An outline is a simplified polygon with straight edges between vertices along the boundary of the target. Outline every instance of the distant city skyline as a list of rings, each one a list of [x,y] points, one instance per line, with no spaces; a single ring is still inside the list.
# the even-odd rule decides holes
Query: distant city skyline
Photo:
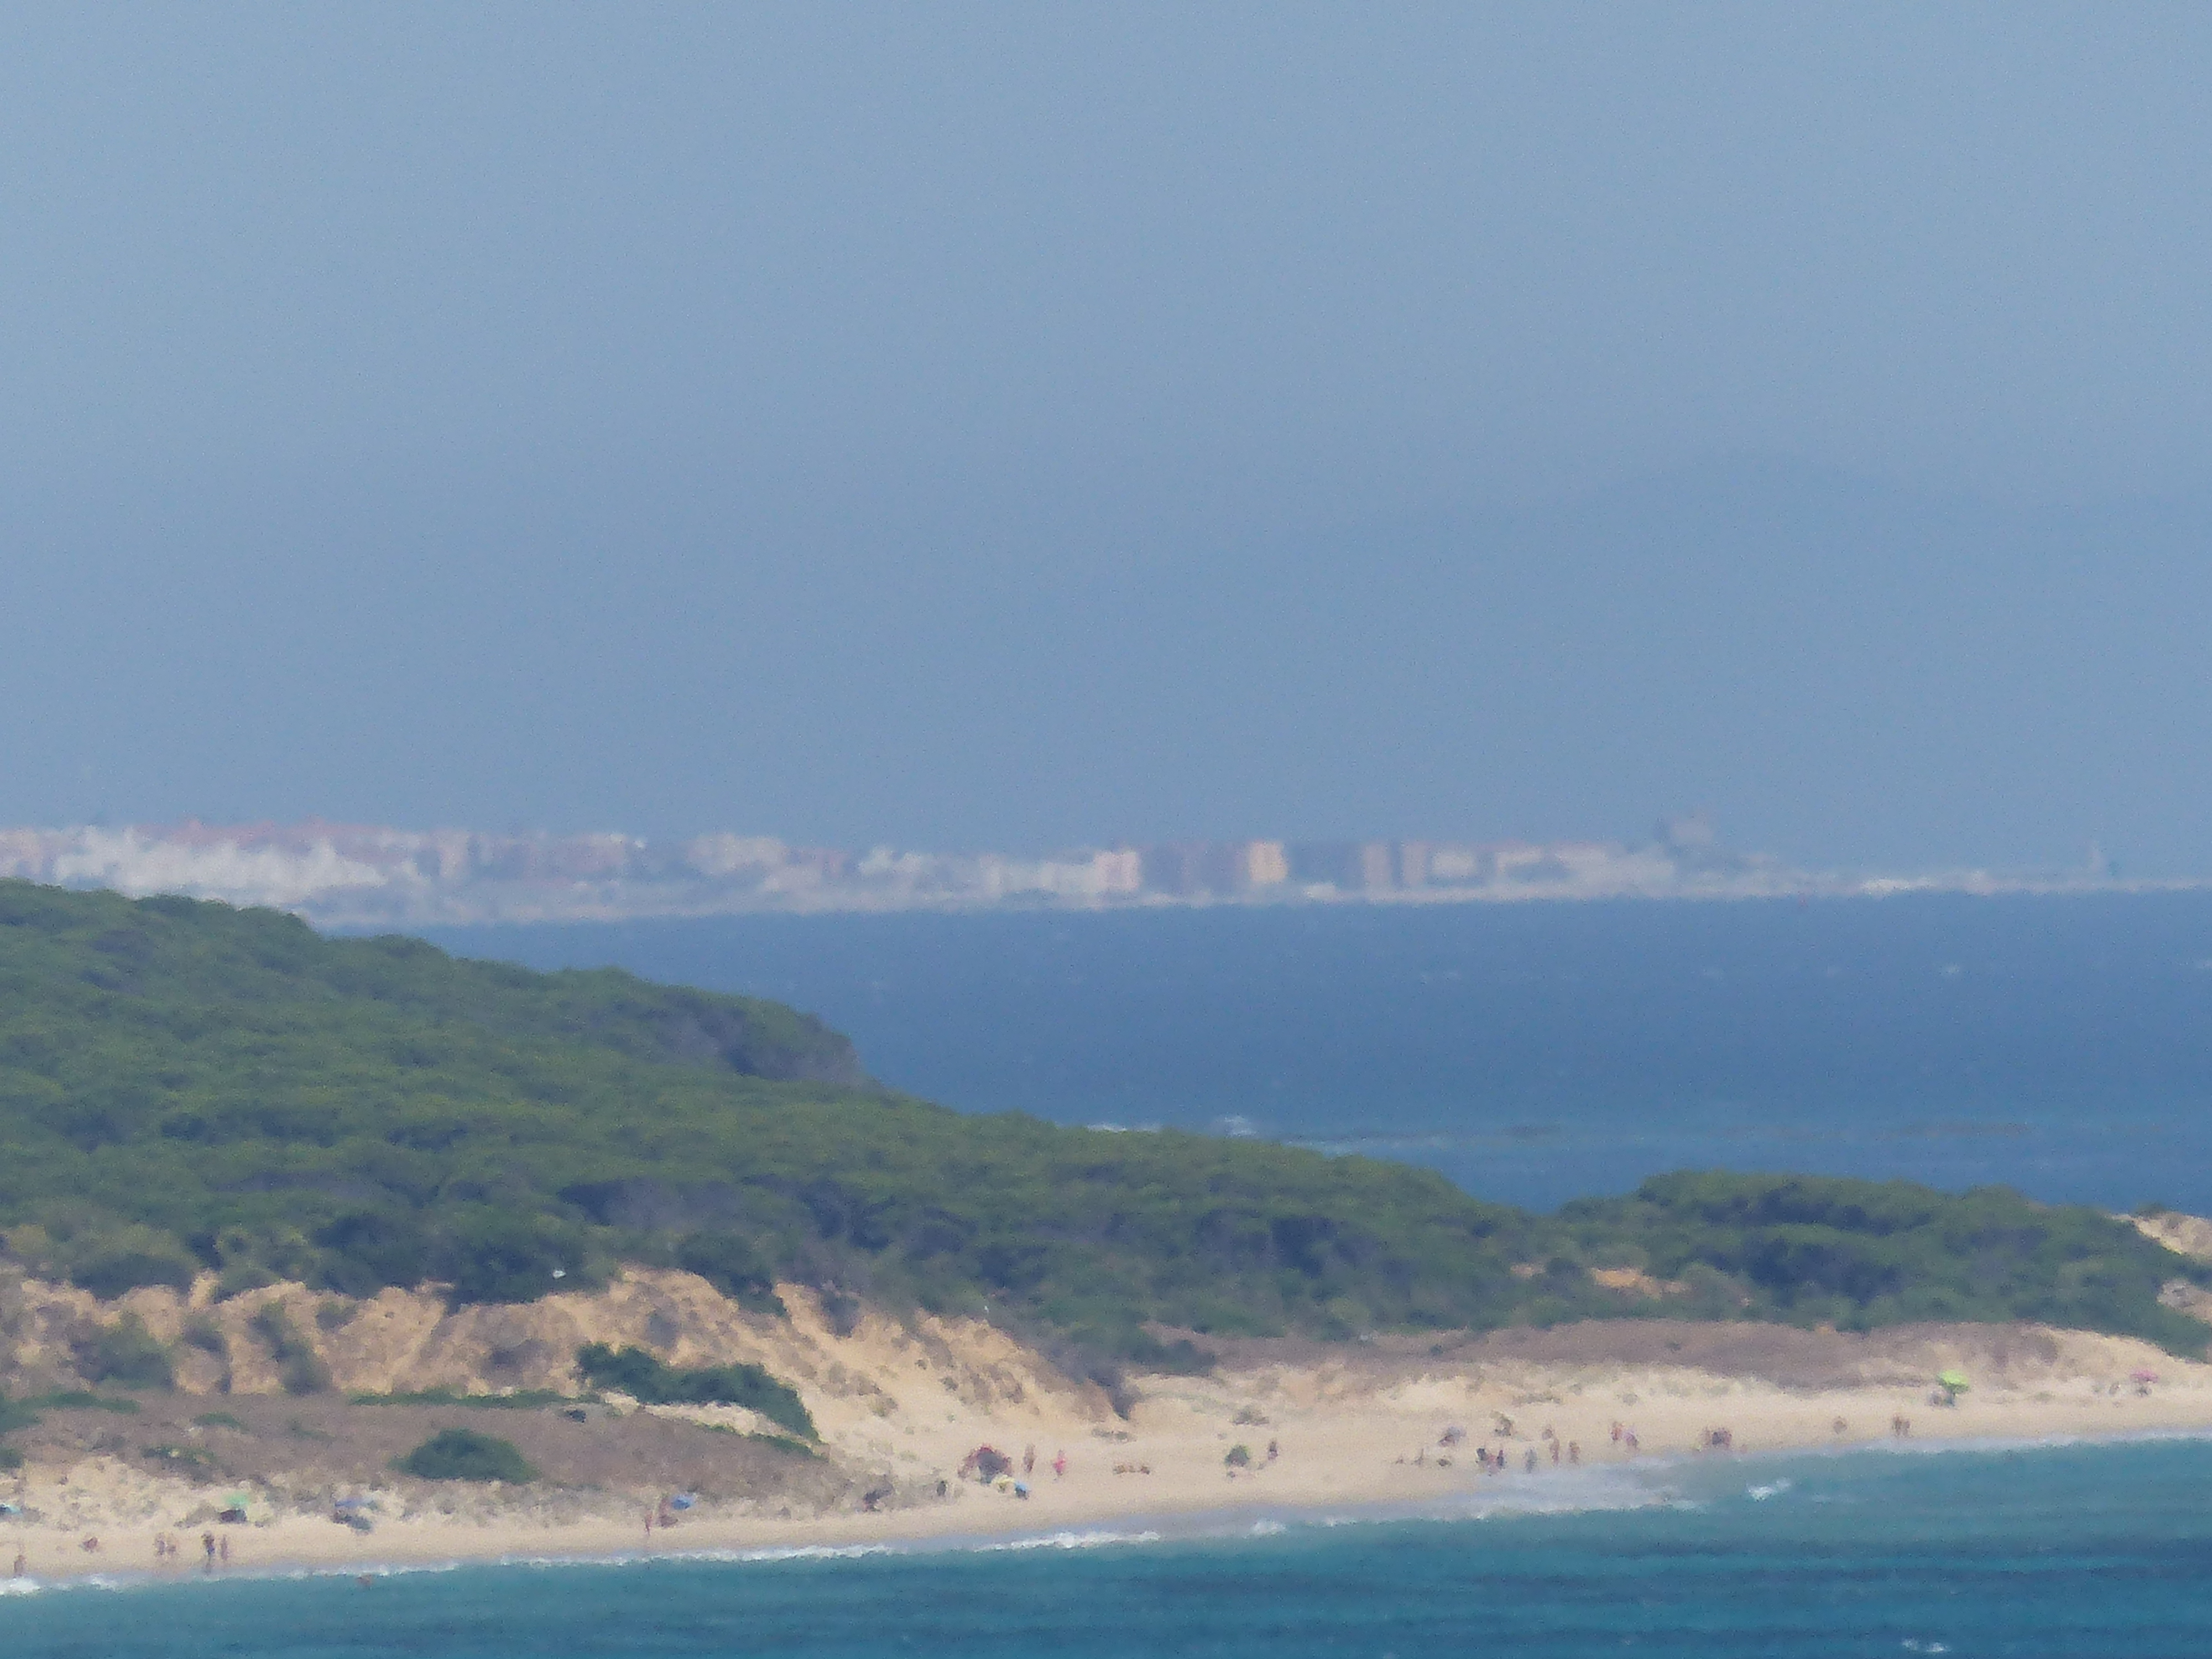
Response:
[[[2146,8],[1276,6],[919,9],[854,0],[835,7],[463,7],[16,9],[0,64],[9,164],[0,181],[0,531],[12,628],[0,660],[0,823],[305,819],[635,830],[658,841],[719,823],[766,826],[799,845],[958,848],[1437,835],[1632,836],[1657,806],[1707,805],[1735,839],[1808,869],[2067,863],[2094,836],[2130,872],[2187,877],[2212,865],[2212,711],[2202,666],[2212,626],[2212,204],[2200,159],[2212,150],[2212,9]]]
[[[1202,839],[1087,847],[1043,854],[927,852],[883,846],[858,850],[794,845],[775,836],[719,832],[658,841],[614,832],[561,836],[331,823],[0,829],[0,877],[148,896],[166,893],[292,910],[320,925],[343,927],[679,918],[750,913],[1258,903],[1558,902],[1607,898],[1691,899],[1879,896],[1909,891],[2087,891],[2127,888],[2094,847],[2074,870],[1814,872],[1725,848],[1703,817],[1662,819],[1647,841]],[[2209,881],[2132,884],[2161,889],[2212,884]]]

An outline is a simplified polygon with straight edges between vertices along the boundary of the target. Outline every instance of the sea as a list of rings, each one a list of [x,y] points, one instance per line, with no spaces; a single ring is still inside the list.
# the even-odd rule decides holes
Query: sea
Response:
[[[1950,1189],[2000,1182],[2045,1200],[2212,1209],[2212,895],[1905,896],[1878,900],[848,915],[438,931],[447,949],[547,967],[597,965],[793,1001],[851,1035],[878,1079],[953,1107],[1143,1131],[1165,1124],[1427,1164],[1478,1195],[1542,1208],[1676,1168],[1809,1170],[1925,1181]],[[536,1656],[2035,1656],[2046,1659],[2212,1655],[2212,1439],[2171,1438],[1747,1456],[1491,1479],[1428,1510],[1253,1513],[915,1548],[488,1565],[344,1575],[0,1585],[0,1653],[110,1659],[365,1655],[495,1659]]]
[[[543,967],[620,965],[649,977],[772,997],[813,1012],[854,1039],[867,1068],[887,1085],[957,1108],[1138,1130],[1163,1124],[1429,1164],[1476,1195],[1547,1210],[1574,1196],[1624,1192],[1653,1173],[1700,1167],[1911,1178],[1948,1189],[2002,1182],[2042,1200],[2212,1211],[2212,892],[1751,901],[1282,907],[822,915],[432,930],[446,948]]]
[[[1686,1462],[1626,1480],[1611,1470],[1486,1484],[1511,1488],[1416,1516],[1297,1514],[1149,1526],[898,1550],[767,1552],[715,1558],[495,1565],[439,1570],[103,1583],[0,1592],[0,1650],[48,1659],[295,1659],[295,1656],[436,1656],[438,1659],[614,1656],[966,1655],[973,1659],[1158,1656],[1419,1658],[1443,1654],[1856,1659],[1934,1654],[2094,1659],[2212,1653],[2212,1444],[2191,1439],[1897,1451]]]

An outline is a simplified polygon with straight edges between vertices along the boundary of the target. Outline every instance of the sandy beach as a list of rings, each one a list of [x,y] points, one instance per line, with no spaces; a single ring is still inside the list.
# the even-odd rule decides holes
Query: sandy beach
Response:
[[[1129,1376],[1117,1401],[986,1322],[861,1313],[834,1321],[804,1288],[784,1286],[787,1320],[747,1314],[687,1274],[636,1272],[597,1294],[449,1314],[430,1297],[392,1291],[323,1321],[320,1344],[337,1386],[313,1399],[291,1398],[235,1358],[226,1378],[185,1371],[174,1395],[145,1397],[137,1416],[63,1410],[15,1437],[27,1461],[0,1488],[20,1514],[0,1522],[0,1568],[19,1556],[30,1576],[204,1571],[203,1538],[228,1550],[214,1571],[354,1570],[439,1561],[749,1551],[1025,1537],[1293,1511],[1620,1501],[1603,1471],[1797,1449],[2212,1431],[2212,1364],[2177,1359],[2136,1340],[2026,1326],[1905,1327],[1871,1334],[1649,1319],[1434,1339],[1219,1342],[1208,1375]],[[820,1456],[793,1456],[726,1431],[763,1426],[734,1408],[642,1408],[616,1395],[578,1422],[559,1412],[347,1405],[346,1391],[572,1386],[575,1342],[650,1339],[679,1359],[750,1358],[795,1382],[823,1432]],[[520,1488],[417,1481],[391,1472],[391,1450],[448,1424],[514,1437],[548,1474]],[[30,1374],[69,1319],[86,1316],[80,1293],[29,1285],[15,1359]],[[156,1331],[209,1313],[203,1297],[137,1291],[130,1304]],[[307,1291],[283,1285],[212,1311],[242,1326],[260,1303],[295,1304],[304,1328],[316,1328]],[[993,1485],[961,1476],[971,1452],[987,1444],[1014,1460],[1012,1478]],[[1935,1381],[1947,1369],[1971,1381],[1953,1406]],[[356,1499],[367,1531],[333,1520],[341,1499]],[[215,1520],[233,1497],[247,1500],[243,1524]]]

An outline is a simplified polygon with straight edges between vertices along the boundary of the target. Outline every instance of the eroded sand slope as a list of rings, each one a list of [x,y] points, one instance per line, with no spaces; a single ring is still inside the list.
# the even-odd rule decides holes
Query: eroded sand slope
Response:
[[[214,1305],[204,1282],[190,1297],[146,1290],[106,1305],[76,1290],[21,1282],[0,1285],[0,1380],[17,1394],[76,1384],[87,1335],[132,1313],[178,1352],[179,1393],[149,1396],[136,1419],[62,1410],[16,1437],[27,1467],[0,1482],[27,1514],[8,1527],[40,1571],[101,1565],[68,1553],[97,1529],[106,1560],[145,1553],[160,1529],[203,1525],[215,1488],[249,1488],[262,1508],[236,1538],[255,1562],[356,1560],[647,1547],[639,1517],[673,1490],[700,1498],[652,1547],[732,1547],[1103,1524],[1123,1517],[1237,1508],[1520,1501],[1701,1449],[1721,1429],[1736,1452],[1890,1443],[1903,1423],[1914,1440],[2212,1430],[2212,1366],[2124,1339],[2023,1326],[1930,1326],[1856,1334],[1656,1319],[1356,1343],[1213,1342],[1219,1362],[1208,1376],[1133,1377],[1121,1404],[987,1322],[859,1312],[841,1324],[802,1286],[781,1286],[787,1320],[747,1311],[687,1273],[633,1269],[602,1291],[559,1295],[530,1306],[448,1310],[434,1295],[391,1291],[358,1304],[277,1285]],[[825,1456],[802,1460],[677,1419],[712,1419],[743,1432],[768,1427],[734,1408],[586,1413],[347,1405],[346,1394],[580,1389],[574,1354],[588,1341],[642,1345],[678,1364],[750,1361],[793,1384],[822,1429]],[[520,1491],[433,1486],[392,1473],[393,1454],[449,1422],[509,1436],[547,1470],[548,1480]],[[332,1387],[291,1398],[256,1315],[273,1305],[315,1350]],[[985,1442],[1034,1462],[1023,1497],[959,1480],[962,1459]],[[378,1529],[365,1537],[331,1524],[331,1504],[346,1493],[380,1495]],[[1973,1384],[1956,1407],[1934,1403],[1942,1370],[1963,1370]],[[1477,1472],[1475,1448],[1503,1454],[1505,1475]]]

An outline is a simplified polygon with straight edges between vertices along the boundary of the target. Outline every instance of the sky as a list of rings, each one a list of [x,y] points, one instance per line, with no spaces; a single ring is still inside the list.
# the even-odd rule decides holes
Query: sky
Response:
[[[523,6],[17,8],[0,15],[0,549],[12,628],[0,661],[0,823],[299,818],[668,834],[722,827],[820,843],[1025,850],[1192,836],[1641,836],[1661,812],[1706,810],[1726,842],[1825,867],[2073,865],[2094,836],[2128,874],[2212,874],[2203,641],[2212,635],[2212,12],[2166,6]]]

